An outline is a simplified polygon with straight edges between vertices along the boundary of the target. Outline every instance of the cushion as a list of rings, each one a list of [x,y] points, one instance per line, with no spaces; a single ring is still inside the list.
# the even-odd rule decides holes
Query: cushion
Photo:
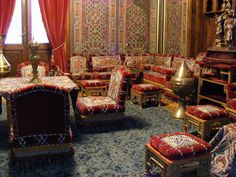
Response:
[[[154,71],[164,74],[170,75],[174,75],[176,73],[176,69],[170,67],[162,66],[153,66],[152,65],[151,70]]]
[[[156,55],[154,60],[154,64],[157,65],[162,66],[171,67],[172,57],[171,55]]]
[[[107,84],[107,82],[100,80],[82,80],[81,83],[82,86],[85,87],[89,87],[102,86],[106,86]]]
[[[84,72],[87,70],[87,61],[86,57],[82,56],[74,56],[70,57],[70,72],[73,74],[77,73]]]
[[[142,64],[151,64],[153,56],[126,56],[125,59],[125,64],[127,67],[134,68],[138,67]]]
[[[144,79],[148,80],[164,85],[166,81],[170,81],[171,80],[171,76],[170,75],[166,75],[159,73],[151,71],[147,71],[149,72],[144,72]]]
[[[119,66],[123,65],[122,64],[121,59],[119,55],[115,55],[113,56],[93,56],[92,59],[92,64],[93,70],[97,70],[96,71],[103,69],[101,68],[113,68]]]
[[[154,91],[158,91],[159,89],[160,88],[156,86],[151,84],[136,84],[132,86],[132,89],[142,92]]]
[[[113,69],[110,79],[109,86],[108,90],[107,95],[111,98],[117,103],[122,104],[124,104],[125,100],[126,91],[127,87],[127,80],[130,74],[130,71],[129,73],[127,69],[126,71],[126,67],[121,67]]]
[[[109,97],[99,96],[91,96],[87,97],[78,97],[76,106],[79,111],[80,114],[85,115],[91,115],[99,113],[103,114],[107,113],[120,112],[124,112],[125,110],[125,109],[124,105],[120,105],[116,103],[113,99]]]
[[[198,105],[196,106],[190,106],[187,110],[188,113],[193,115],[199,118],[206,120],[217,118],[222,118],[227,116],[228,114],[228,113],[225,109],[221,108],[211,105]]]
[[[187,65],[190,70],[190,71],[194,72],[195,68],[195,60],[191,59],[193,58],[178,57],[174,57],[172,64],[172,68],[178,69],[181,65],[184,59]]]
[[[183,158],[193,156],[199,155],[204,153],[208,153],[210,150],[211,145],[201,139],[194,136],[189,133],[185,132],[175,132],[177,133],[166,134],[162,134],[157,136],[153,136],[150,140],[150,142],[151,146],[163,155],[169,159],[178,160],[179,158]]]

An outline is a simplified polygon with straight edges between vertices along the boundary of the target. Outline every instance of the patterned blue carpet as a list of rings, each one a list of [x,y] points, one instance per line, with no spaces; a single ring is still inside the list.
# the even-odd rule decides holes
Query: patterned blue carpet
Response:
[[[133,105],[128,101],[126,104],[126,117],[119,125],[119,127],[112,131],[96,133],[86,133],[78,129],[74,124],[73,115],[72,116],[73,146],[74,144],[75,153],[72,162],[66,165],[57,164],[30,168],[18,169],[9,165],[10,159],[9,153],[10,146],[8,140],[8,133],[5,108],[0,118],[0,176],[3,177],[77,177],[93,177],[97,176],[108,177],[116,176],[123,177],[123,176],[130,177],[140,177],[144,176],[144,154],[145,150],[144,146],[151,135],[181,131],[182,127],[182,121],[180,120],[173,119],[168,111],[162,108],[153,107],[147,108],[141,110],[137,105]]]

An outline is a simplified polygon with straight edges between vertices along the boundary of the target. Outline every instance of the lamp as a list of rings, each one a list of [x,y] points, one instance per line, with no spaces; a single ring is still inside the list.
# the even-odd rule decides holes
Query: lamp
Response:
[[[11,70],[11,66],[3,54],[3,37],[6,35],[0,35],[0,76],[3,77],[7,75]]]

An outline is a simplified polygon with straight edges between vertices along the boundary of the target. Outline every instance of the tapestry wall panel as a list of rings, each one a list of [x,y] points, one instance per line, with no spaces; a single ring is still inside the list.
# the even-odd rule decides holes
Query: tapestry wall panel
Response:
[[[85,53],[94,53],[98,54],[105,53],[115,53],[116,41],[116,0],[102,0],[104,1],[96,0],[73,0],[72,5],[72,22],[71,24],[73,44],[72,43],[73,52],[78,53],[84,52]]]
[[[71,48],[71,53],[77,53],[86,52],[99,54],[103,53],[104,54],[123,53],[127,52],[149,52],[150,42],[150,34],[156,35],[153,29],[152,30],[149,28],[156,28],[156,25],[150,26],[150,8],[151,4],[156,1],[142,0],[102,0],[104,1],[96,0],[71,0],[71,37],[72,41]],[[156,12],[152,13],[155,14]]]
[[[186,51],[187,33],[187,12],[188,8],[187,1],[189,0],[166,0],[165,3],[165,19],[164,40],[164,53],[169,54],[177,54],[186,55]]]
[[[120,20],[119,24],[120,34],[119,38],[120,44],[119,46],[120,52],[124,52],[125,47],[126,51],[130,53],[139,53],[148,52],[149,50],[150,25],[150,1],[144,0],[123,0],[125,1],[120,1],[119,8],[120,9],[119,14]]]

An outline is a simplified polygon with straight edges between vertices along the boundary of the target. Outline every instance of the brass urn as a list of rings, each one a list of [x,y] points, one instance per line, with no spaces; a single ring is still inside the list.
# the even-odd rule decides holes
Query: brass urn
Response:
[[[41,81],[38,76],[38,70],[37,70],[40,60],[40,56],[36,53],[38,53],[39,46],[39,42],[38,44],[37,42],[33,40],[34,41],[29,42],[29,52],[30,50],[29,60],[32,66],[32,74],[33,76],[31,80],[30,79],[30,83],[40,83]]]
[[[3,39],[4,35],[0,35],[0,77],[5,77],[9,72],[10,74],[11,68],[11,66],[3,54]]]
[[[185,103],[185,97],[192,93],[194,89],[196,82],[195,78],[193,77],[185,61],[183,60],[182,64],[181,65],[174,76],[173,76],[171,80],[172,86],[172,92],[179,96],[178,107],[176,111],[173,115],[174,117],[178,119],[182,119],[185,118],[185,110],[186,112]]]

